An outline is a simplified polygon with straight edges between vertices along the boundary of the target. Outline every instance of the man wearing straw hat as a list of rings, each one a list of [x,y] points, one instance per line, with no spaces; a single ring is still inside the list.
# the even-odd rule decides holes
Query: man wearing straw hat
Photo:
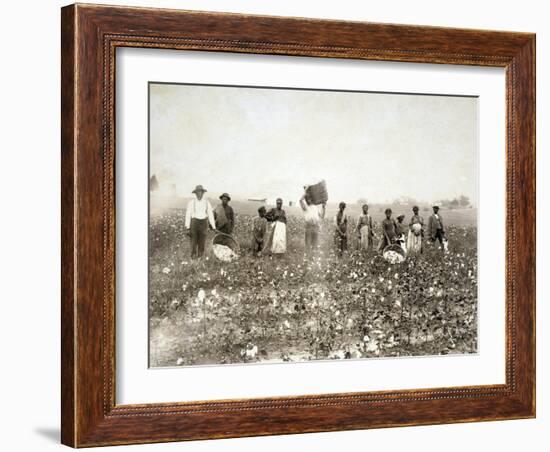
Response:
[[[221,232],[229,235],[232,233],[234,226],[234,212],[232,207],[228,204],[231,199],[230,195],[228,193],[224,193],[219,197],[222,202],[214,209],[214,216],[216,225],[216,229]]]
[[[216,228],[212,206],[209,201],[204,198],[204,194],[207,190],[201,185],[197,185],[192,192],[196,197],[187,203],[185,218],[185,228],[190,232],[191,246],[191,258],[199,258],[203,256],[204,252],[208,223],[214,229]]]

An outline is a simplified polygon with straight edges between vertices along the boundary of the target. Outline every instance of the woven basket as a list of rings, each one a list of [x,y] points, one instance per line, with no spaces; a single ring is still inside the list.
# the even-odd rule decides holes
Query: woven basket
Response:
[[[319,205],[328,202],[328,193],[325,180],[322,180],[316,184],[310,185],[306,190],[308,195],[311,200],[312,204]]]
[[[239,246],[237,242],[231,235],[217,231],[216,232],[212,239],[212,245],[223,245],[228,247],[232,249],[233,251],[238,252],[239,250]]]
[[[236,256],[232,260],[236,259],[238,257],[240,250],[239,246],[236,240],[230,235],[217,231],[212,239],[212,245],[221,245],[230,248],[234,252]],[[220,260],[224,260],[217,254],[214,249],[214,256]]]

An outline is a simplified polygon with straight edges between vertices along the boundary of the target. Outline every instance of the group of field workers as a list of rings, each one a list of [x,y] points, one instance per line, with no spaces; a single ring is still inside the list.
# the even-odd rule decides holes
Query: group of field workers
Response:
[[[419,207],[414,205],[412,215],[408,224],[404,223],[405,215],[399,215],[395,220],[391,209],[385,209],[385,217],[381,224],[379,240],[376,250],[382,253],[391,248],[397,248],[404,255],[422,253],[425,236],[432,242],[439,241],[442,250],[446,249],[447,244],[443,219],[437,206],[433,206],[433,212],[429,217],[427,225],[419,214]],[[214,208],[204,196],[207,190],[201,185],[197,185],[193,191],[194,198],[188,202],[185,217],[185,226],[191,241],[191,258],[199,258],[204,255],[207,232],[209,227],[230,237],[235,224],[235,214],[229,203],[232,199],[228,193],[223,193],[219,198],[221,202]],[[287,250],[287,220],[282,198],[277,198],[275,207],[268,210],[263,206],[258,209],[258,215],[252,221],[252,251],[258,255],[267,255],[282,256]],[[326,214],[326,199],[315,199],[306,185],[303,194],[299,201],[305,219],[305,253],[313,256],[319,247],[319,240],[322,224]],[[347,250],[350,231],[348,229],[349,219],[346,213],[346,202],[340,202],[333,220],[335,249],[338,256],[342,257]],[[358,239],[358,246],[362,251],[367,252],[374,250],[375,232],[368,205],[364,204],[355,229]]]
[[[404,223],[405,215],[400,215],[394,220],[392,211],[389,207],[385,211],[385,218],[382,222],[380,239],[376,249],[382,253],[389,245],[396,245],[400,247],[405,255],[411,253],[423,253],[423,240],[425,233],[425,225],[423,217],[419,215],[419,206],[413,206],[413,213],[408,224]],[[306,253],[312,253],[317,249],[322,220],[324,219],[326,210],[326,202],[318,205],[313,202],[306,188],[300,202],[305,218],[305,245]],[[367,252],[374,249],[374,240],[375,236],[372,216],[369,213],[369,208],[368,204],[362,204],[362,212],[357,220],[356,229],[360,250]],[[337,254],[341,257],[348,248],[348,217],[346,213],[346,203],[340,201],[338,211],[334,218],[334,238]],[[439,206],[433,206],[433,212],[428,221],[427,230],[427,235],[432,242],[439,241],[442,249],[446,248],[445,230],[442,217],[439,213]]]

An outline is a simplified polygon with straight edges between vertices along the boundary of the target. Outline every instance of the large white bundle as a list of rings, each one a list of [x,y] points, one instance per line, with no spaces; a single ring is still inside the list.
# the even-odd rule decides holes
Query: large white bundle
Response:
[[[416,223],[412,225],[412,230],[415,235],[419,235],[421,233],[421,229],[422,229],[421,225],[422,224]]]
[[[400,263],[404,261],[405,257],[397,251],[390,250],[383,253],[383,256],[385,260],[392,264]]]
[[[216,257],[220,260],[226,262],[230,262],[238,258],[238,254],[233,251],[230,247],[223,245],[218,244],[214,244],[213,247],[213,251]]]

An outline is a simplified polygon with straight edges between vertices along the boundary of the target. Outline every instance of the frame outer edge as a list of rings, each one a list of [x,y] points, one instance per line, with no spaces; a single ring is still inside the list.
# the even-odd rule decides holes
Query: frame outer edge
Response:
[[[517,68],[517,92],[518,118],[516,126],[518,157],[518,172],[522,185],[518,190],[518,213],[522,220],[517,223],[523,225],[518,232],[518,239],[524,243],[518,249],[518,285],[517,300],[520,307],[516,327],[521,328],[518,332],[518,366],[522,377],[518,387],[518,394],[526,417],[536,417],[536,35],[532,33],[528,42],[516,56],[513,63]]]
[[[61,173],[62,177],[61,184],[61,361],[61,443],[75,448],[77,444],[76,380],[76,300],[75,287],[76,276],[75,235],[76,231],[75,224],[76,215],[75,202],[76,164],[76,117],[77,113],[76,98],[76,5],[61,7]]]
[[[513,59],[518,72],[516,98],[517,102],[514,143],[518,153],[518,161],[513,173],[525,186],[514,195],[519,204],[517,234],[522,247],[518,252],[516,281],[518,298],[518,373],[521,377],[515,394],[496,397],[492,412],[468,417],[444,416],[435,420],[426,414],[425,419],[408,422],[392,418],[381,424],[369,424],[357,417],[367,408],[355,408],[353,414],[342,404],[331,409],[345,422],[336,427],[325,419],[330,408],[318,407],[315,420],[297,429],[284,427],[289,415],[302,419],[305,413],[294,410],[278,415],[279,426],[257,426],[257,416],[246,409],[233,422],[235,428],[232,432],[224,421],[231,418],[220,408],[216,419],[204,414],[168,416],[169,413],[137,414],[144,417],[117,416],[116,407],[106,405],[105,377],[110,378],[112,369],[100,365],[111,344],[103,338],[107,332],[98,310],[104,288],[91,284],[99,277],[97,263],[106,256],[95,245],[101,226],[97,210],[101,197],[104,204],[107,186],[98,187],[99,165],[109,165],[98,151],[100,139],[96,132],[103,128],[101,111],[106,112],[99,87],[102,79],[96,71],[104,59],[103,38],[112,30],[140,32],[166,28],[177,36],[182,31],[157,10],[148,9],[157,23],[140,22],[125,9],[85,5],[72,5],[62,9],[62,196],[62,365],[62,443],[76,447],[276,434],[474,421],[534,417],[534,330],[535,244],[534,215],[526,215],[529,211],[534,212],[535,192],[534,117],[534,35],[499,34],[495,55],[501,55],[500,60],[476,62],[467,59],[468,55],[456,55],[456,61],[444,57],[453,53],[447,48],[438,62],[450,64],[468,64],[505,66]],[[453,402],[453,397],[423,406],[423,402],[414,403],[412,409],[426,410]],[[226,48],[215,50],[232,52],[248,51],[247,46],[239,47],[238,40]],[[434,56],[428,51],[414,59],[423,62],[434,62]],[[389,53],[389,61],[405,61],[406,48],[403,54]],[[205,30],[198,28],[199,39],[205,41]],[[296,53],[311,56],[314,52],[300,49]],[[279,44],[267,42],[267,49],[276,48]],[[102,343],[96,341],[98,327],[101,332]],[[258,412],[260,416],[269,411],[266,407]],[[491,32],[482,32],[483,36],[495,37]],[[216,13],[216,21],[227,16]],[[373,26],[388,29],[387,23]],[[411,27],[398,26],[404,33]],[[160,435],[159,429],[170,431],[165,435]],[[376,59],[359,54],[360,59]],[[191,29],[197,28],[196,22],[190,22]],[[242,31],[234,31],[239,40]],[[387,38],[379,33],[378,41]],[[470,35],[462,29],[455,32]],[[370,405],[373,410],[382,408]],[[477,36],[474,43],[482,38]]]

